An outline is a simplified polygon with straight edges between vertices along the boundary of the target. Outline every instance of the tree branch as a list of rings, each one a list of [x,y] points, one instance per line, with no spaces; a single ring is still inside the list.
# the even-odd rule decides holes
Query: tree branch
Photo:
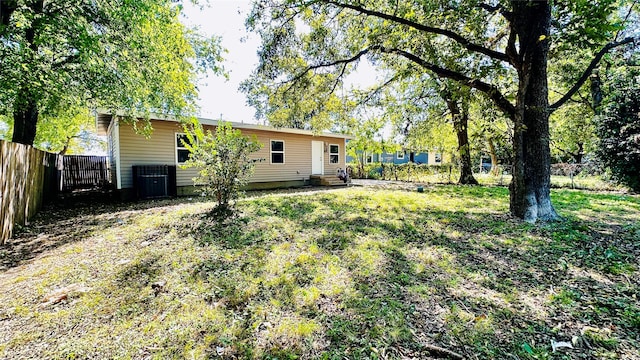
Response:
[[[556,110],[570,99],[579,89],[585,82],[589,77],[604,55],[608,53],[612,49],[622,45],[634,42],[636,39],[632,37],[628,37],[620,41],[609,43],[602,48],[596,55],[578,80],[568,92],[560,99],[550,106],[550,113]]]
[[[350,58],[346,59],[342,59],[331,62],[327,62],[309,66],[303,71],[289,80],[285,81],[285,83],[295,82],[299,80],[304,76],[311,71],[321,68],[330,67],[343,64],[346,66],[349,63],[354,62],[358,60],[372,49],[368,48],[359,52],[355,55]],[[344,75],[344,67],[342,73]]]
[[[372,99],[374,95],[378,94],[382,89],[390,85],[391,84],[401,76],[397,74],[392,77],[380,85],[375,87],[374,89],[369,92],[365,98],[359,101],[358,102],[359,106],[367,103]]]
[[[504,112],[512,119],[515,114],[515,106],[502,95],[497,87],[477,79],[473,79],[461,73],[432,64],[417,56],[404,50],[393,48],[386,48],[378,46],[376,47],[372,47],[371,50],[377,50],[383,53],[396,54],[403,57],[436,74],[437,76],[457,81],[487,94],[492,101]]]
[[[515,114],[515,106],[508,100],[504,96],[495,85],[490,84],[477,79],[471,78],[459,72],[437,66],[413,54],[403,50],[395,48],[386,48],[382,46],[376,45],[360,51],[352,57],[308,66],[305,70],[285,82],[286,83],[294,83],[299,80],[311,71],[321,68],[330,67],[338,65],[345,65],[358,60],[367,53],[376,51],[381,53],[398,55],[405,58],[421,67],[430,71],[440,77],[454,80],[485,93],[508,117],[513,118]]]
[[[442,35],[458,43],[468,50],[486,55],[491,58],[506,62],[509,62],[509,57],[505,54],[471,42],[459,34],[450,30],[442,29],[425,25],[397,16],[388,14],[373,10],[370,10],[358,5],[346,4],[331,0],[325,2],[327,3],[339,7],[350,9],[366,15],[376,17],[387,20],[413,28],[417,30],[435,34]]]
[[[51,66],[53,70],[58,69],[63,67],[74,63],[78,60],[79,60],[81,56],[78,52],[77,54],[70,55],[56,62],[54,62]]]
[[[507,11],[500,5],[492,5],[484,3],[480,3],[478,6],[483,9],[491,13],[499,12],[507,21],[511,22],[512,20],[512,13],[508,11]]]

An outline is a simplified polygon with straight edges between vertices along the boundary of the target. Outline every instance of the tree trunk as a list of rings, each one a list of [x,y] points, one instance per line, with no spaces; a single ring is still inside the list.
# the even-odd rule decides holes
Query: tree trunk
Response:
[[[29,145],[33,145],[35,139],[37,122],[39,113],[37,104],[31,96],[27,95],[26,101],[14,105],[15,109],[13,114],[14,116],[14,127],[12,141],[18,143]]]
[[[547,63],[548,59],[551,11],[549,3],[545,1],[521,1],[513,0],[513,26],[518,36],[520,51],[518,71],[519,83],[514,121],[514,160],[513,177],[510,187],[510,209],[512,214],[528,222],[555,220],[559,218],[551,203],[550,194],[550,163],[549,110],[547,76]]]
[[[578,149],[576,153],[572,155],[576,164],[582,164],[582,161],[584,153],[584,143],[580,142],[576,145],[578,145]]]
[[[491,174],[495,176],[497,176],[499,171],[498,166],[498,158],[496,152],[495,145],[492,138],[490,136],[486,138],[488,143],[489,149],[489,153],[491,160]]]
[[[27,82],[31,74],[25,74],[22,81],[22,84],[13,105],[14,129],[12,140],[13,142],[20,143],[27,145],[33,145],[36,133],[36,127],[39,115],[38,102],[38,97],[34,91]],[[44,0],[38,0],[30,3],[29,6],[34,15],[34,18],[29,27],[25,30],[25,43],[32,58],[30,63],[35,65],[35,55],[39,52],[39,47],[36,38],[36,29],[38,29],[42,20],[42,15],[44,7]]]
[[[473,175],[472,166],[470,155],[470,147],[468,135],[468,107],[463,103],[462,112],[458,103],[447,90],[443,94],[449,110],[451,114],[452,121],[455,129],[458,141],[458,148],[461,164],[461,174],[458,184],[478,185],[478,182]]]

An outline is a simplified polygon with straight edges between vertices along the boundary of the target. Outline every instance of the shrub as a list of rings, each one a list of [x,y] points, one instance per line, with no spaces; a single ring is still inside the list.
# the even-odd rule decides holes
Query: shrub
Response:
[[[598,121],[597,132],[600,139],[598,154],[601,160],[610,170],[613,179],[631,188],[635,191],[640,191],[640,78],[631,76],[627,78],[617,79],[614,90]]]
[[[190,152],[190,157],[183,167],[188,168],[194,167],[199,169],[199,176],[193,179],[196,185],[202,185],[200,190],[204,196],[213,196],[217,202],[216,211],[227,212],[231,211],[230,205],[231,201],[236,200],[240,195],[240,188],[248,183],[249,178],[253,173],[255,160],[250,158],[251,154],[262,148],[262,144],[257,141],[255,135],[251,138],[242,135],[240,131],[232,128],[231,124],[227,122],[219,122],[214,135],[209,129],[205,131],[195,119],[190,126],[185,128],[188,140],[184,145]]]

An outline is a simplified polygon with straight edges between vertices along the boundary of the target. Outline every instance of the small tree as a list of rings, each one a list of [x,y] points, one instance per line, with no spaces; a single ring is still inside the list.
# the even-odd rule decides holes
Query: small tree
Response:
[[[255,159],[251,159],[250,155],[262,148],[262,144],[258,142],[255,136],[249,137],[242,135],[240,131],[232,128],[231,124],[227,122],[219,122],[214,135],[210,130],[204,130],[196,119],[188,126],[184,126],[188,141],[184,141],[184,145],[191,153],[188,161],[184,164],[184,168],[190,168],[194,167],[199,169],[199,176],[193,179],[196,185],[202,185],[201,191],[204,196],[210,196],[216,199],[217,205],[214,211],[224,213],[232,211],[230,203],[241,195],[240,188],[248,183],[249,178],[253,174]]]
[[[614,85],[609,99],[598,122],[597,130],[600,140],[598,154],[603,163],[611,170],[612,176],[615,180],[630,187],[636,192],[640,192],[640,76],[629,73],[627,77],[614,80]]]

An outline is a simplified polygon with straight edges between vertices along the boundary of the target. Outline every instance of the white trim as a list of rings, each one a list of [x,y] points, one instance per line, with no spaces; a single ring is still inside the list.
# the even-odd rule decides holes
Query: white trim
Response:
[[[112,122],[113,130],[112,128],[113,133],[112,134],[114,141],[114,153],[115,159],[116,165],[115,163],[116,179],[116,189],[118,190],[122,189],[121,168],[120,144],[119,133],[119,121],[116,120]]]
[[[329,144],[329,164],[340,164],[340,145],[338,144]],[[336,163],[332,163],[331,161],[331,157],[332,155],[336,155],[338,156],[338,160]],[[331,150],[331,146],[336,146],[338,147],[338,151],[336,153],[332,153]]]
[[[269,158],[270,164],[275,165],[284,165],[286,162],[286,158],[285,153],[286,149],[285,142],[284,140],[276,139],[270,139],[269,142],[270,157]],[[273,163],[272,159],[273,161],[272,154],[275,153],[282,153],[283,158],[283,162],[281,163]],[[282,142],[282,147],[283,147],[282,151],[276,151],[274,152],[272,149],[272,142]]]
[[[363,151],[363,163],[365,164],[369,164],[373,163],[373,153],[369,154],[365,151],[364,153]],[[369,162],[368,159],[369,155],[371,158],[371,160]]]
[[[396,158],[399,160],[404,160],[405,158],[405,151],[403,150],[399,151],[396,151]]]
[[[175,164],[178,165],[182,165],[186,163],[184,162],[179,162],[178,159],[178,150],[189,150],[184,147],[178,147],[177,138],[178,135],[185,135],[186,137],[186,133],[182,132],[174,132],[174,136],[173,140],[174,142],[174,146],[175,152],[174,150],[175,160]]]

